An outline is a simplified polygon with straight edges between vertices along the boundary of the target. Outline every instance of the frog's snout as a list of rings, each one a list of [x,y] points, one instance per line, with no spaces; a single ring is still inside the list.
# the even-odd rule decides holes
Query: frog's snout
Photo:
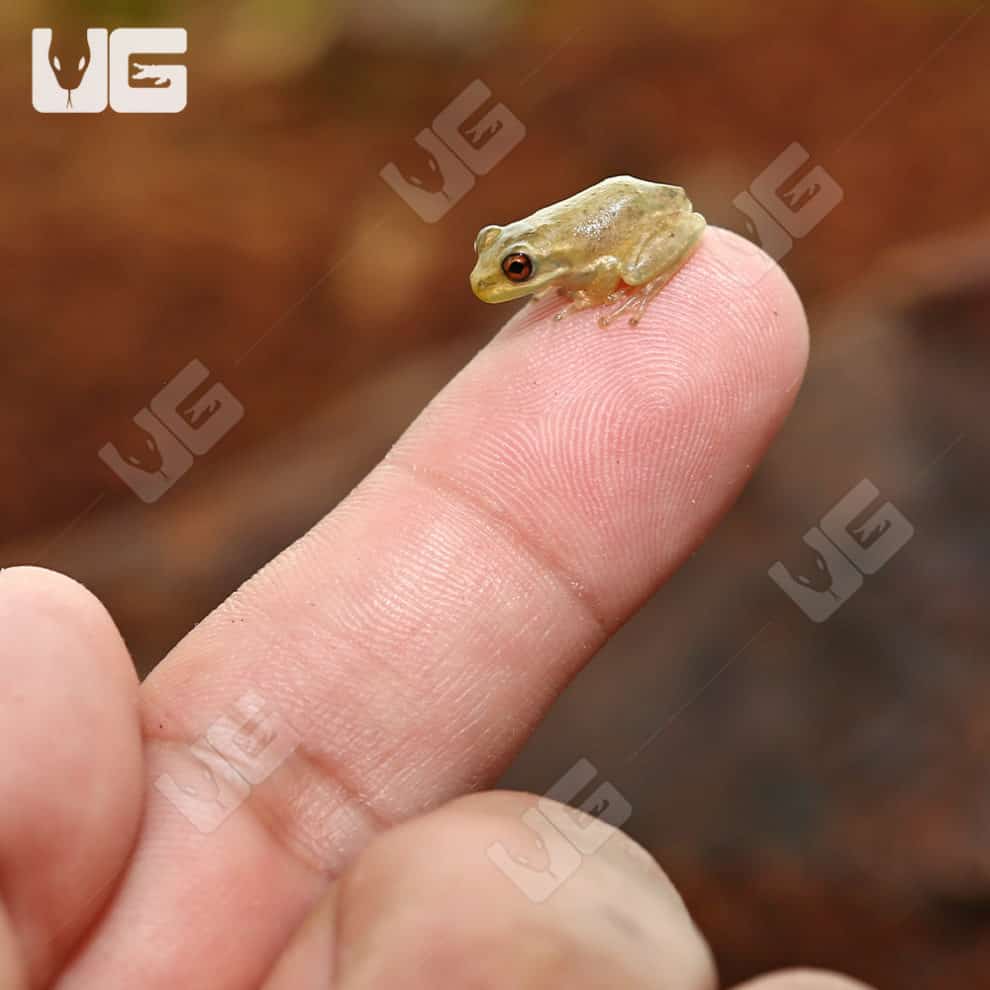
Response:
[[[496,287],[496,277],[491,275],[484,275],[480,269],[480,265],[477,265],[471,273],[470,278],[470,283],[472,290],[476,296],[483,301],[488,302],[494,302],[493,294]]]

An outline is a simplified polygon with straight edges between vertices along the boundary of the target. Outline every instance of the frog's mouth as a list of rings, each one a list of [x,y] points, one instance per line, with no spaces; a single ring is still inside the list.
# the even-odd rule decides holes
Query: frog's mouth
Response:
[[[514,300],[538,292],[548,281],[547,276],[539,277],[535,275],[524,282],[511,282],[499,271],[483,274],[477,265],[470,275],[470,284],[475,295],[484,302],[497,303]]]
[[[519,296],[526,294],[529,290],[526,283],[515,284],[511,283],[500,273],[495,273],[483,275],[476,266],[470,277],[470,284],[475,295],[483,301],[490,303],[496,303],[510,300]]]

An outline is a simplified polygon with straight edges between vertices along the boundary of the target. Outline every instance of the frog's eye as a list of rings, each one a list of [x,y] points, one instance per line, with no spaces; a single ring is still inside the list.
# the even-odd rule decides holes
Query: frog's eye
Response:
[[[517,283],[524,282],[531,277],[533,270],[532,262],[529,256],[523,253],[514,253],[505,257],[501,264],[502,271],[509,280]]]

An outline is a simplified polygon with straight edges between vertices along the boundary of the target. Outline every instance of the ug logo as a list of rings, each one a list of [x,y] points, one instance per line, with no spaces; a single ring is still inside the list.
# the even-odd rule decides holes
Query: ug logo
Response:
[[[118,113],[177,113],[185,108],[187,100],[187,71],[185,65],[155,60],[161,55],[171,56],[185,54],[187,49],[187,31],[182,28],[119,28],[110,32],[103,28],[90,28],[84,32],[54,31],[50,28],[37,28],[32,31],[32,105],[40,113],[101,113],[109,106]]]

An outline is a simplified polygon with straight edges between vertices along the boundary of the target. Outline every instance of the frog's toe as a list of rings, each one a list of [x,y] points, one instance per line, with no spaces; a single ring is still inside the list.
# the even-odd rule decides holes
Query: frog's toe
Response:
[[[627,292],[623,301],[609,314],[609,321],[617,317],[639,302],[641,297],[641,293],[639,289],[635,289]]]
[[[625,307],[621,306],[611,311],[600,312],[598,316],[598,325],[603,328],[608,327],[620,314]]]

